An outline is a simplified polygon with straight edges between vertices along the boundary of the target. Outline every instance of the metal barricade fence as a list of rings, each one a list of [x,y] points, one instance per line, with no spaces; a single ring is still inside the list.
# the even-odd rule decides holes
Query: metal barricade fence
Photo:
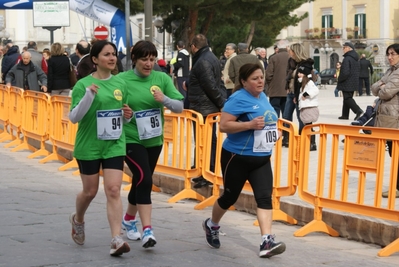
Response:
[[[299,170],[299,181],[298,192],[300,198],[314,206],[314,219],[293,234],[298,237],[304,236],[312,232],[323,232],[333,236],[339,236],[338,232],[323,221],[322,214],[324,208],[339,211],[399,222],[399,201],[395,201],[396,186],[399,160],[399,131],[395,129],[350,126],[326,124],[316,124],[303,128],[300,144],[301,162]],[[388,256],[395,252],[399,251],[399,238],[378,252],[378,256]],[[311,157],[309,151],[311,134],[319,138],[317,159]],[[386,140],[392,140],[392,158],[386,157]],[[382,198],[382,190],[384,186],[389,188],[389,196],[386,200]],[[339,148],[341,143],[340,136],[345,135],[343,152]],[[370,130],[371,134],[358,133],[360,129]],[[317,131],[311,132],[312,127]],[[349,195],[356,195],[356,197],[349,197]]]
[[[28,156],[28,158],[34,158],[40,156],[46,156],[50,154],[45,147],[45,143],[49,138],[49,122],[50,112],[49,114],[50,106],[50,95],[41,92],[33,91],[28,90],[23,93],[24,107],[22,126],[21,127],[23,135],[23,142],[19,145],[11,150],[13,152],[25,149],[28,149],[35,152]],[[29,139],[38,140],[40,144],[40,148],[38,149],[28,143]]]
[[[56,160],[66,163],[66,164],[58,168],[62,171],[72,168],[79,168],[75,159],[71,160],[67,159],[59,153],[59,149],[63,149],[69,151],[73,151],[78,124],[74,124],[70,121],[68,116],[71,102],[71,98],[67,96],[52,96],[50,101],[52,113],[50,119],[49,135],[53,148],[51,154],[44,158],[39,161],[41,163],[45,163],[49,161]]]
[[[172,197],[167,201],[170,203],[174,203],[180,200],[188,198],[195,199],[201,201],[205,198],[203,196],[191,188],[191,178],[201,175],[201,171],[203,152],[202,134],[203,128],[203,118],[201,114],[194,111],[185,109],[181,114],[173,113],[168,110],[165,110],[164,119],[164,145],[158,162],[155,171],[184,178],[184,189]],[[192,155],[194,155],[195,160],[192,166]]]
[[[11,147],[16,146],[22,143],[21,136],[22,131],[21,128],[23,120],[24,108],[24,103],[23,96],[24,90],[16,87],[11,87],[9,90],[9,111],[8,115],[9,119],[9,129],[11,136],[11,142],[4,145],[7,148]]]
[[[9,132],[8,133],[9,117],[9,91],[6,85],[0,85],[0,125],[1,125],[3,129],[0,129],[0,142],[2,142],[6,140],[11,140],[11,136]]]

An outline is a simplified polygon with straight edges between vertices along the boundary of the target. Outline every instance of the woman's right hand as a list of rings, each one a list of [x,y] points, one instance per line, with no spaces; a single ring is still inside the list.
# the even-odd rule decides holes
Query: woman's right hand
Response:
[[[262,116],[261,116],[254,118],[251,122],[250,120],[251,125],[251,129],[258,130],[262,130],[264,128],[265,124],[264,117]]]
[[[91,91],[97,94],[98,92],[99,86],[98,86],[94,84],[93,84],[88,87],[87,88]]]

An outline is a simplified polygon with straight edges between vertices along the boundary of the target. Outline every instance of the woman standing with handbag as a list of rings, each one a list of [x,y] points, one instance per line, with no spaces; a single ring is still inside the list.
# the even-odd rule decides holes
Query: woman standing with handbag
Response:
[[[318,101],[317,97],[319,93],[319,89],[315,84],[312,79],[312,73],[314,60],[308,59],[299,66],[297,70],[298,74],[298,81],[301,85],[301,87],[298,99],[299,101],[298,103],[301,121],[306,125],[312,124],[312,123],[317,121],[319,116]],[[311,135],[311,142],[310,151],[314,151],[318,149],[315,142],[315,135]]]
[[[399,43],[396,43],[389,46],[386,50],[386,55],[391,67],[380,80],[373,84],[371,88],[373,95],[378,96],[381,101],[378,108],[375,125],[377,127],[394,128],[399,129],[399,56]],[[397,173],[396,198],[399,198],[399,172]],[[389,154],[391,157],[392,149],[392,141],[387,140],[387,144],[389,149]],[[382,193],[382,197],[388,197],[388,190]]]

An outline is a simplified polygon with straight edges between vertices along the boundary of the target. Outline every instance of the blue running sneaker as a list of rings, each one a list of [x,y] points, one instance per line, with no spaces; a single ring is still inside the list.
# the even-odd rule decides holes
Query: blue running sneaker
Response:
[[[273,235],[269,235],[268,239],[263,241],[261,245],[260,246],[260,251],[259,256],[262,258],[269,258],[276,255],[280,254],[284,252],[286,248],[286,245],[282,242],[275,242],[274,240],[275,236]]]
[[[136,220],[125,221],[123,218],[122,223],[122,229],[124,229],[125,230],[127,234],[127,238],[131,240],[135,240],[136,241],[141,239],[141,235],[138,231],[136,225],[138,221]]]
[[[146,228],[143,232],[142,241],[143,247],[146,248],[154,247],[157,242],[156,241],[155,237],[151,228]]]
[[[220,226],[215,226],[209,227],[207,224],[207,222],[211,219],[209,218],[204,221],[203,221],[202,225],[206,235],[206,240],[208,245],[213,248],[220,248],[219,233]]]

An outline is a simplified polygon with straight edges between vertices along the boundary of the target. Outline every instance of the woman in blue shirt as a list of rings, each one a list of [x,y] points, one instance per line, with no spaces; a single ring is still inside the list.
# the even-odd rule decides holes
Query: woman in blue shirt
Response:
[[[219,222],[225,213],[237,200],[246,181],[250,182],[257,205],[257,214],[262,238],[259,256],[267,258],[285,252],[285,244],[281,242],[275,242],[274,237],[271,233],[272,217],[272,201],[273,177],[270,159],[273,147],[282,134],[277,128],[278,117],[263,91],[264,87],[264,70],[257,64],[245,64],[240,69],[239,74],[240,88],[234,91],[225,104],[220,118],[220,131],[228,134],[224,142],[221,157],[221,161],[224,184],[224,193],[214,204],[211,218],[206,219],[203,223],[207,242],[212,248],[220,248],[219,233]]]

